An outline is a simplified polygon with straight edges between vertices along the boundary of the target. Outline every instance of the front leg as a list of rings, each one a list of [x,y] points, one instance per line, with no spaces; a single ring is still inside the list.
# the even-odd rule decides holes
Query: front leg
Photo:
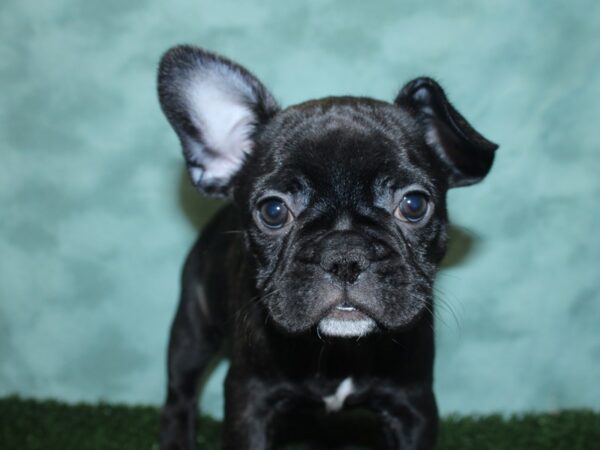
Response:
[[[200,306],[200,300],[197,296],[198,289],[192,292],[189,288],[184,287],[179,308],[171,330],[168,358],[168,380],[167,399],[161,413],[160,434],[160,450],[194,450],[196,438],[195,428],[197,415],[198,383],[206,368],[219,347],[221,334],[211,323],[208,317],[202,313]]]
[[[391,382],[385,382],[378,385],[370,395],[369,407],[380,417],[383,425],[385,448],[391,450],[430,450],[435,448],[438,431],[438,412],[434,394],[430,386],[426,385],[408,386],[398,386]]]
[[[223,432],[223,450],[269,450],[273,448],[275,435],[274,424],[276,417],[288,410],[288,406],[291,398],[289,385],[271,381],[267,383],[257,378],[238,375],[231,369],[225,383],[225,412]]]

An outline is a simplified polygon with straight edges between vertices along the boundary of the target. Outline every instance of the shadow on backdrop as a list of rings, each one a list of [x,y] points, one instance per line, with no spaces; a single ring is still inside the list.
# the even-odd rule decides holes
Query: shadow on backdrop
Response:
[[[209,221],[216,212],[227,203],[225,201],[206,198],[195,189],[185,168],[182,169],[179,177],[178,196],[178,202],[186,218],[196,230],[200,231]]]
[[[468,229],[464,227],[456,225],[450,225],[449,230],[449,241],[446,255],[441,265],[441,270],[461,265],[467,262],[470,256],[472,256],[479,245],[479,238],[472,232]]]

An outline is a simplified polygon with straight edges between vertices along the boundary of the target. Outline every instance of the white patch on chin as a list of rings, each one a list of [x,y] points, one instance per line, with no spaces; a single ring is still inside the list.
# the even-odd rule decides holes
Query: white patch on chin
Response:
[[[364,336],[375,329],[376,325],[375,321],[369,318],[357,320],[345,320],[324,318],[318,323],[318,329],[320,333],[327,336],[346,337],[360,337]]]
[[[342,408],[346,398],[353,393],[355,389],[352,378],[348,377],[341,382],[337,389],[335,393],[329,396],[323,398],[327,412],[333,412],[338,411]]]

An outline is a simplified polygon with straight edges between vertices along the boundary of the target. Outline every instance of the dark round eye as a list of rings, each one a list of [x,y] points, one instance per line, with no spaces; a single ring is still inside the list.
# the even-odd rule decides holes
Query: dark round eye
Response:
[[[263,201],[259,206],[258,210],[260,219],[265,226],[272,229],[278,229],[283,227],[287,223],[290,216],[290,213],[285,203],[280,198],[270,198]]]
[[[407,222],[418,222],[424,218],[428,210],[428,204],[429,202],[427,197],[424,193],[418,192],[410,192],[404,195],[395,213],[396,217]]]

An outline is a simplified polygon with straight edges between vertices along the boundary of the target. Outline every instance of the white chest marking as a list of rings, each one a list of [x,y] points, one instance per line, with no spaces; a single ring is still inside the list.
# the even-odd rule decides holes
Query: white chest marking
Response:
[[[343,406],[345,399],[355,391],[355,388],[351,376],[343,380],[339,385],[335,393],[329,396],[323,398],[327,412],[332,412],[339,411]]]

